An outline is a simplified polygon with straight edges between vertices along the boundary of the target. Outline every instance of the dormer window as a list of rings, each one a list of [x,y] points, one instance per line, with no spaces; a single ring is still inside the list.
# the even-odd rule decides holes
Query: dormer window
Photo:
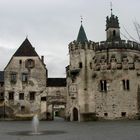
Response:
[[[26,65],[25,63],[26,67],[27,68],[34,68],[35,64],[34,60],[30,59],[26,60]]]

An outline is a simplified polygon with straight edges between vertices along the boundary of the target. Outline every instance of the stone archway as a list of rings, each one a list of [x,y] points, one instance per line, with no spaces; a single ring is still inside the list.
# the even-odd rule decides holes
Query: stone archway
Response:
[[[73,108],[73,121],[78,121],[78,109],[77,108]]]

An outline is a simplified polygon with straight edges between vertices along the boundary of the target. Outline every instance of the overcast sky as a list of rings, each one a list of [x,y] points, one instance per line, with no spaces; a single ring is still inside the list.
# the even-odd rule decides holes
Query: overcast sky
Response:
[[[105,26],[106,16],[110,15],[110,0],[0,0],[0,55],[1,59],[0,64],[0,70],[3,70],[14,53],[25,39],[27,35],[29,40],[35,48],[39,56],[44,55],[45,57],[45,62],[49,73],[49,77],[65,77],[65,67],[69,64],[68,45],[71,41],[76,40],[77,36],[80,26],[80,16],[83,15],[83,25],[87,35],[88,39],[96,42],[106,40]],[[127,36],[128,36],[124,29],[124,26],[130,34],[137,39],[138,38],[133,24],[135,20],[140,24],[140,0],[112,0],[113,6],[113,13],[118,16],[121,28],[121,32]]]

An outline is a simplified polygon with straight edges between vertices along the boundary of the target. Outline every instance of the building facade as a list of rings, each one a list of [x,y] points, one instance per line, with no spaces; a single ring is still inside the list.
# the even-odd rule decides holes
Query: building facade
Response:
[[[132,41],[126,41],[121,39],[120,34],[120,29],[118,17],[111,13],[111,16],[106,18],[106,40],[101,42],[88,41],[86,34],[84,30],[83,25],[81,25],[77,39],[69,44],[69,48],[70,60],[68,67],[66,67],[67,75],[67,101],[66,118],[72,121],[81,121],[101,119],[107,119],[111,120],[118,119],[136,119],[139,115],[140,100],[139,99],[140,89],[139,91],[140,83],[140,44]]]
[[[82,24],[79,31],[77,39],[69,44],[69,64],[66,68],[66,78],[48,78],[47,69],[44,63],[44,57],[39,58],[39,56],[27,38],[25,40],[17,50],[5,68],[4,71],[0,72],[0,117],[8,117],[14,119],[25,119],[32,118],[35,114],[39,115],[40,119],[46,119],[53,120],[54,116],[57,115],[63,117],[71,121],[87,121],[101,119],[115,120],[116,119],[137,119],[140,115],[140,44],[129,40],[127,41],[121,39],[119,22],[118,17],[111,13],[111,16],[106,18],[106,40],[99,42],[90,41],[88,40]]]
[[[24,41],[14,54],[9,62],[2,73],[1,71],[0,74],[0,115],[2,118],[21,119],[21,120],[26,119],[30,119],[36,114],[38,114],[39,118],[42,119],[53,119],[54,113],[54,106],[56,105],[56,101],[55,103],[53,98],[58,99],[57,105],[58,103],[63,104],[61,103],[60,102],[60,96],[65,99],[66,95],[66,82],[65,84],[66,79],[64,78],[55,78],[55,82],[51,82],[51,85],[50,82],[54,79],[52,78],[48,78],[47,69],[44,63],[44,58],[42,55],[41,59],[35,50],[35,49],[31,44],[27,37]],[[63,101],[64,106],[65,105],[65,101]],[[59,95],[56,94],[59,92]],[[45,105],[44,103],[45,100]]]

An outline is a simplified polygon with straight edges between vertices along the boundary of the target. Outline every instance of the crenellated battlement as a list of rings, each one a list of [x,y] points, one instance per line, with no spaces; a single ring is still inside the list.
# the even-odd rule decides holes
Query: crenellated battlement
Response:
[[[95,45],[95,51],[98,51],[110,49],[127,49],[136,50],[140,51],[140,44],[136,42],[128,40],[129,41],[121,40],[119,41],[111,41],[113,42],[106,41],[96,42]]]
[[[69,52],[72,51],[78,50],[81,49],[85,49],[86,50],[87,49],[94,50],[95,42],[91,41],[85,42],[84,43],[78,42],[75,40],[69,44]]]

